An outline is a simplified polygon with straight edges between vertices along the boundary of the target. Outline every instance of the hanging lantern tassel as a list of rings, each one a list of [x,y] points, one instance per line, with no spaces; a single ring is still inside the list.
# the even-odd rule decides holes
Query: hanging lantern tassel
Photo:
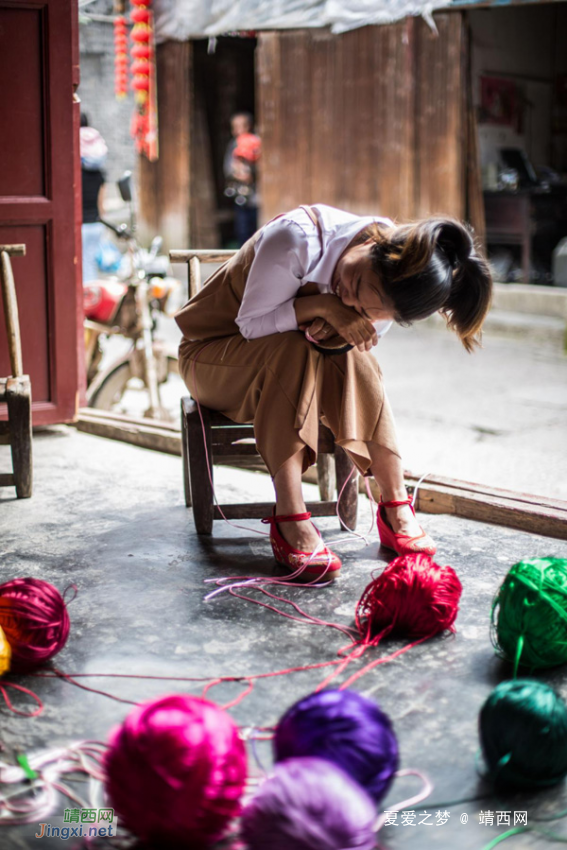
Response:
[[[117,99],[122,99],[126,97],[128,89],[128,48],[127,21],[124,16],[117,16],[114,21],[115,66],[115,95]]]
[[[151,0],[132,0],[134,8],[131,13],[131,19],[133,24],[132,35],[133,46],[131,52],[133,63],[131,67],[132,77],[132,87],[135,93],[136,111],[133,117],[131,132],[135,140],[138,152],[145,155],[150,161],[155,161],[158,157],[157,106],[153,20],[153,15],[150,10]]]

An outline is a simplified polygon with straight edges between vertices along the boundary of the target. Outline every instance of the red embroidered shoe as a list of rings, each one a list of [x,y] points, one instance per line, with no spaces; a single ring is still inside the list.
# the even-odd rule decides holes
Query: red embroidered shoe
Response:
[[[270,525],[270,540],[276,562],[292,572],[290,577],[297,581],[309,582],[318,580],[329,581],[335,579],[339,574],[342,565],[338,556],[326,547],[321,538],[320,545],[312,552],[303,552],[295,549],[288,544],[279,531],[278,524],[284,522],[309,520],[312,514],[308,512],[294,515],[282,516],[275,515],[275,507],[273,516],[262,519],[262,522]],[[315,528],[319,535],[319,531]]]
[[[396,500],[385,502],[380,501],[378,506],[377,521],[380,540],[382,545],[393,550],[399,555],[422,553],[433,556],[436,552],[436,547],[433,541],[426,532],[421,529],[422,533],[418,536],[412,537],[394,532],[386,514],[385,508],[396,507],[408,504],[415,516],[415,512],[411,497],[404,500]]]

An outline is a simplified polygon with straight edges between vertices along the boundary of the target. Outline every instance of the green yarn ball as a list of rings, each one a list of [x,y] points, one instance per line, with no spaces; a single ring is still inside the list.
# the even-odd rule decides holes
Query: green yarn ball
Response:
[[[531,668],[544,668],[567,663],[567,559],[549,557],[522,561],[512,567],[498,591],[492,607],[492,640],[499,654],[514,663],[515,673],[519,664]]]
[[[567,705],[549,685],[526,679],[500,683],[490,695],[482,707],[479,718],[479,731],[482,750],[490,778],[497,784],[526,788],[549,786],[561,781],[567,774]]]

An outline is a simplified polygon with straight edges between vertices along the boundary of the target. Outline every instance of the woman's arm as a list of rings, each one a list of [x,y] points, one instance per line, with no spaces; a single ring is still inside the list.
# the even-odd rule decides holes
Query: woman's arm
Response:
[[[362,316],[353,308],[346,306],[337,296],[328,294],[300,297],[295,299],[295,313],[299,327],[308,325],[317,318],[323,319],[341,336],[349,343],[357,347],[362,351],[368,350],[378,343],[378,334],[373,324]]]
[[[307,237],[300,226],[288,219],[279,219],[267,227],[260,238],[247,280],[241,305],[236,322],[243,336],[250,339],[298,329],[294,303],[309,261]]]

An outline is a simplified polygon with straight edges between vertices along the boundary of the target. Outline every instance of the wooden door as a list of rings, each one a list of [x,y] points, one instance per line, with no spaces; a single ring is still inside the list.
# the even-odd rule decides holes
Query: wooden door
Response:
[[[22,340],[24,371],[31,376],[34,425],[73,420],[76,411],[79,382],[80,323],[82,308],[79,302],[80,264],[76,207],[81,192],[77,185],[78,129],[78,102],[73,105],[74,87],[78,84],[76,0],[0,0],[0,243],[26,243],[26,258],[14,258],[12,262],[17,290]],[[0,377],[10,374],[3,315],[0,302]],[[6,418],[5,409],[0,405],[0,418]]]
[[[355,212],[404,219],[436,213],[466,216],[466,83],[467,51],[462,12],[435,14],[436,32],[423,19],[411,18],[385,26],[369,26],[336,36],[324,30],[261,33],[258,38],[257,93],[263,149],[261,176],[262,220],[266,220],[301,203],[325,203]]]

